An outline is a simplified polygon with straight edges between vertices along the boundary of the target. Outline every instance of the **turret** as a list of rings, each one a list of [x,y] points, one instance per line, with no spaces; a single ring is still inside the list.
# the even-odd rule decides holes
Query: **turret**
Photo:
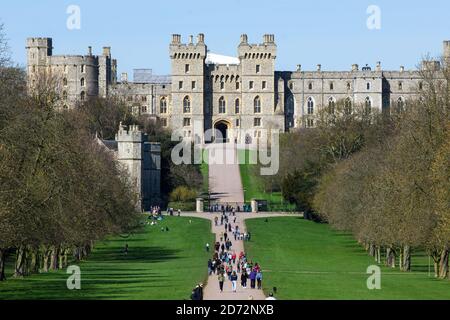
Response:
[[[443,54],[444,60],[449,67],[450,63],[450,40],[449,42],[448,40],[443,42]]]

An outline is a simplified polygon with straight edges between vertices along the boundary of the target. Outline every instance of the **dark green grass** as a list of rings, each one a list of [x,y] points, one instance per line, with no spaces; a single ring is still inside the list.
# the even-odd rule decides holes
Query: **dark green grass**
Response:
[[[422,254],[415,254],[412,259],[412,273],[403,273],[395,269],[382,267],[381,290],[368,290],[366,284],[369,277],[366,273],[368,266],[377,264],[351,236],[333,231],[328,225],[318,224],[295,217],[269,218],[267,223],[264,219],[246,220],[247,228],[252,234],[252,241],[246,244],[247,253],[256,262],[261,263],[264,273],[263,287],[267,294],[274,287],[278,287],[278,299],[412,299],[450,299],[450,281],[438,280],[428,276],[428,257]]]
[[[210,222],[206,220],[174,217],[168,217],[160,225],[153,227],[147,226],[141,231],[126,239],[119,237],[98,243],[94,251],[86,261],[79,264],[81,271],[81,290],[69,291],[66,286],[67,275],[65,270],[43,274],[34,275],[23,279],[15,279],[9,278],[6,282],[0,283],[0,300],[5,299],[116,299],[146,300],[189,299],[192,287],[197,283],[203,281],[207,278],[206,262],[209,257],[204,248],[206,242],[212,243],[213,237]],[[129,246],[129,252],[126,256],[122,252],[126,242]],[[169,232],[161,232],[161,226],[169,227]],[[8,276],[12,275],[9,269]],[[193,224],[188,224],[191,219]]]
[[[268,201],[268,211],[294,211],[296,206],[290,204],[284,200],[280,191],[266,192],[264,186],[264,182],[258,174],[258,166],[254,164],[250,164],[248,159],[251,152],[255,152],[256,151],[244,150],[239,150],[239,155],[241,160],[240,169],[241,180],[245,191],[245,202],[249,202],[253,199],[264,200]]]

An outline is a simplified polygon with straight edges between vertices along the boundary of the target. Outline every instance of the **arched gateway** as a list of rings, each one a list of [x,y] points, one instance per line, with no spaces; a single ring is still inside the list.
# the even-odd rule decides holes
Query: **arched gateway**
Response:
[[[231,123],[228,121],[224,120],[220,120],[216,122],[215,121],[214,128],[215,129],[214,136],[214,141],[217,143],[226,143],[230,141]]]

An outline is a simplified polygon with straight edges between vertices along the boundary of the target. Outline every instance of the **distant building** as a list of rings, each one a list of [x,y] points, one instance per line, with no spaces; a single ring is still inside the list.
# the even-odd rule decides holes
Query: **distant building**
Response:
[[[254,137],[260,136],[260,129],[288,131],[294,128],[314,127],[318,110],[323,107],[332,106],[340,99],[350,108],[356,104],[388,112],[393,107],[404,107],[410,100],[419,98],[422,85],[420,70],[408,71],[401,67],[396,71],[384,71],[379,61],[373,69],[367,65],[361,68],[355,63],[349,71],[325,71],[319,63],[315,71],[303,71],[300,64],[295,71],[275,71],[277,48],[274,35],[268,34],[264,35],[261,43],[251,44],[243,33],[237,48],[237,57],[229,57],[211,53],[207,49],[204,34],[197,35],[196,43],[191,35],[187,43],[182,43],[180,35],[174,34],[169,48],[172,70],[170,76],[154,76],[149,68],[135,70],[133,82],[129,82],[127,74],[123,73],[117,82],[117,61],[111,58],[110,48],[104,47],[102,56],[93,56],[90,47],[86,56],[52,56],[52,38],[31,38],[27,40],[28,74],[31,82],[39,70],[51,70],[61,77],[65,106],[73,107],[77,101],[93,96],[118,96],[136,113],[154,116],[166,127],[181,130],[184,136],[204,143],[204,136],[195,136],[193,123],[201,125],[200,131],[213,128],[221,131],[228,140],[239,138],[240,130],[252,130]],[[423,63],[422,68],[440,69],[439,61]],[[445,41],[443,55],[450,62],[450,41]]]
[[[115,140],[97,140],[100,143],[113,153],[114,158],[125,168],[129,175],[130,181],[134,188],[136,193],[137,201],[136,207],[140,210],[149,211],[151,207],[160,204],[161,192],[161,148],[160,143],[147,142],[147,137],[135,124],[127,128],[121,124]]]

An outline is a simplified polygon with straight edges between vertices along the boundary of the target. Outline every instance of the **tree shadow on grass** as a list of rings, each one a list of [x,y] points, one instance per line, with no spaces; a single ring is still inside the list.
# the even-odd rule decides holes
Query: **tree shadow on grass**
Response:
[[[113,246],[115,247],[97,248],[87,260],[89,262],[100,262],[104,263],[121,261],[124,262],[130,262],[153,263],[172,260],[181,258],[178,254],[182,251],[160,247],[154,247],[130,246],[128,250],[128,254],[124,254],[124,248],[120,246]]]

